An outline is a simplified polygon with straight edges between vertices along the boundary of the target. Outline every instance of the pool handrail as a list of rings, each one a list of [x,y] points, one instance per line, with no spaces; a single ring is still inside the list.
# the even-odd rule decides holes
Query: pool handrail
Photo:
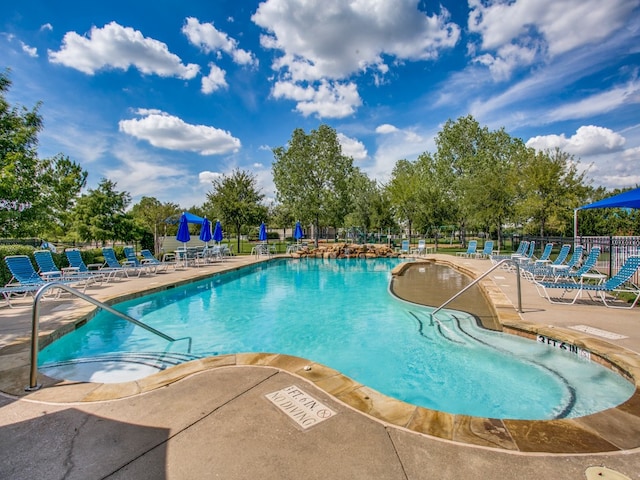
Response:
[[[470,283],[433,311],[430,314],[432,324],[435,317],[435,314],[461,295],[470,288],[490,273],[505,263],[511,263],[515,265],[517,278],[517,290],[518,306],[517,310],[520,314],[522,312],[521,299],[520,271],[519,263],[510,258],[505,258],[496,263],[488,270],[475,279]]]
[[[31,360],[29,386],[24,389],[27,391],[35,391],[43,387],[37,383],[37,366],[39,346],[38,335],[40,306],[39,301],[46,291],[52,288],[59,288],[68,292],[118,317],[134,324],[170,342],[188,339],[188,351],[191,351],[192,337],[185,337],[176,339],[122,312],[116,310],[110,306],[91,297],[61,282],[54,281],[45,283],[37,292],[34,296],[32,312]]]

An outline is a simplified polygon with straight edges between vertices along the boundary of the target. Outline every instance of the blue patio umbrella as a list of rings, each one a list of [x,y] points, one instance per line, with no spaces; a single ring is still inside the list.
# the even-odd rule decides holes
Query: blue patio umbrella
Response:
[[[299,221],[297,221],[295,227],[294,234],[294,238],[297,240],[299,240],[304,236],[303,233],[301,225]]]
[[[211,225],[208,219],[205,217],[203,220],[200,232],[199,239],[208,245],[208,242],[211,241],[212,237],[211,229]]]
[[[216,221],[216,222],[213,234],[213,240],[219,243],[222,241],[223,237],[222,227],[221,226],[220,221]]]
[[[190,235],[189,230],[187,216],[183,213],[180,218],[179,226],[178,231],[176,237],[177,240],[186,244],[186,243],[190,241]]]
[[[260,226],[259,235],[259,239],[262,243],[263,242],[267,241],[267,233],[266,226],[263,221]]]

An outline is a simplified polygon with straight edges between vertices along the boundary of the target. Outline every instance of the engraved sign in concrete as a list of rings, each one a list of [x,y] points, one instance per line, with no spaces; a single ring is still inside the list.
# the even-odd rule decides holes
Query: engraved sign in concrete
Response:
[[[296,386],[293,385],[264,396],[303,429],[309,428],[337,414],[320,402]]]
[[[587,333],[609,339],[615,340],[627,338],[629,337],[622,335],[593,327],[584,325],[575,325],[569,327],[569,328]]]

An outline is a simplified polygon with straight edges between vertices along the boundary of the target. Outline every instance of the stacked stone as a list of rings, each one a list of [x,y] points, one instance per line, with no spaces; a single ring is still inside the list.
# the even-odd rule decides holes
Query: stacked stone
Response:
[[[320,258],[368,258],[391,257],[398,257],[400,254],[396,252],[390,247],[386,245],[360,244],[335,243],[333,244],[320,244],[317,248],[306,246],[291,254],[292,257],[297,258],[313,257]]]

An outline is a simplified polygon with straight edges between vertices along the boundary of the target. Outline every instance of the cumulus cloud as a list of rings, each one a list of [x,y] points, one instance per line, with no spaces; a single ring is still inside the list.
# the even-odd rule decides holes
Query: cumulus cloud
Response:
[[[188,17],[182,31],[191,43],[199,48],[205,53],[220,52],[220,51],[230,55],[234,62],[241,65],[257,65],[258,61],[251,52],[238,48],[238,42],[234,39],[229,37],[227,34],[216,29],[213,23],[200,23],[198,19],[192,17]]]
[[[284,98],[297,101],[296,110],[306,117],[315,113],[318,117],[341,118],[351,115],[362,103],[355,84],[351,83],[343,84],[323,81],[316,87],[309,85],[305,86],[287,81],[278,81],[273,87],[272,92],[273,98]]]
[[[628,16],[637,6],[637,2],[625,0],[612,0],[606,3],[599,0],[567,0],[560,2],[553,0],[527,0],[501,1],[468,0],[470,11],[468,21],[469,32],[480,34],[481,39],[479,48],[485,52],[495,52],[495,55],[481,55],[477,60],[493,69],[494,77],[502,80],[517,66],[530,64],[534,55],[554,57],[582,46],[598,43],[620,28],[628,20]]]
[[[175,185],[177,180],[185,176],[184,170],[175,165],[166,165],[145,157],[149,153],[144,153],[133,147],[120,144],[114,151],[114,156],[122,163],[116,166],[111,165],[109,169],[109,177],[118,183],[118,187],[130,193],[134,197],[145,195],[152,195],[156,192],[165,190]]]
[[[558,148],[569,153],[582,156],[594,155],[622,149],[625,143],[625,138],[609,129],[592,125],[579,127],[575,134],[568,138],[564,134],[558,135],[537,136],[530,139],[526,142],[526,146],[541,150]]]
[[[119,121],[119,130],[136,138],[148,141],[152,146],[173,150],[197,152],[201,155],[217,155],[238,151],[241,145],[240,140],[234,137],[228,132],[209,126],[188,124],[181,119],[163,112],[143,110],[138,111],[142,118]]]
[[[380,85],[382,76],[390,70],[386,59],[396,62],[437,59],[441,50],[454,47],[460,37],[460,29],[456,24],[449,22],[449,13],[442,7],[439,14],[428,15],[418,9],[418,0],[379,0],[375,2],[327,0],[319,7],[315,3],[302,0],[266,0],[260,4],[251,20],[267,31],[260,37],[263,48],[281,51],[281,55],[274,60],[272,68],[281,75],[281,81],[292,84],[299,84],[301,89],[327,93],[331,90],[337,91],[350,76],[369,72],[373,73],[375,83]],[[360,101],[343,106],[329,107],[328,102],[342,103],[349,98],[339,95],[325,96],[321,108],[316,108],[316,102],[298,104],[297,110],[304,114],[315,113],[322,117],[326,111],[334,116],[343,116],[360,105]],[[350,98],[359,97],[352,83],[347,83],[354,91]]]
[[[48,50],[49,60],[53,63],[61,64],[92,76],[101,69],[120,69],[125,71],[131,67],[136,67],[142,74],[154,74],[163,77],[176,77],[184,79],[191,79],[199,73],[199,66],[194,64],[184,65],[178,56],[170,52],[166,44],[157,40],[146,37],[139,31],[129,27],[123,27],[115,22],[111,22],[102,28],[93,27],[87,36],[82,36],[74,32],[67,32],[64,36],[61,49],[57,51]]]
[[[347,156],[351,157],[355,160],[362,160],[367,158],[368,153],[366,148],[364,144],[360,141],[356,139],[348,137],[342,133],[338,133],[337,138],[340,144],[342,149],[342,153]]]
[[[388,55],[400,60],[420,60],[436,58],[441,49],[453,47],[458,41],[460,30],[458,26],[449,22],[449,13],[443,9],[440,14],[427,15],[417,9],[418,0],[379,0],[375,2],[326,0],[320,9],[316,4],[301,0],[268,0],[260,4],[251,20],[268,31],[261,39],[263,47],[282,50],[283,55],[275,64],[277,69],[288,68],[294,80],[316,80],[322,78],[342,79],[353,73],[372,67],[378,71],[385,63],[382,56]]]
[[[382,124],[377,127],[375,131],[379,134],[387,134],[394,133],[399,131],[398,128],[390,124]]]
[[[31,47],[23,42],[19,42],[21,43],[22,50],[26,53],[31,57],[36,58],[38,57],[37,48],[33,47]]]
[[[223,174],[219,172],[203,171],[198,174],[199,183],[202,184],[210,185],[214,180],[222,176]]]
[[[209,63],[210,71],[208,75],[202,78],[202,86],[201,91],[206,94],[208,94],[220,89],[221,88],[227,88],[228,85],[225,79],[225,71],[221,69],[213,63]]]

